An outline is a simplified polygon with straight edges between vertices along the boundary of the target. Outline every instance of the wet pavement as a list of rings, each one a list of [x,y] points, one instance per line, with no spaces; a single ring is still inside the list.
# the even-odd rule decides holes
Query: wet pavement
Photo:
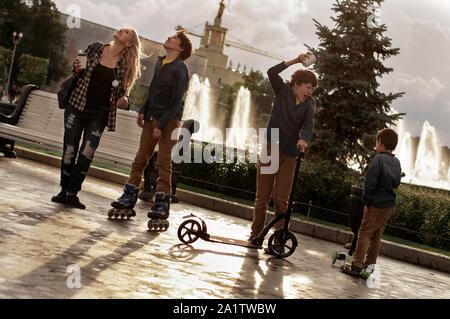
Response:
[[[148,231],[146,214],[150,207],[149,203],[139,201],[136,207],[137,216],[130,220],[107,219],[110,202],[119,196],[123,186],[88,177],[79,196],[87,206],[86,210],[73,209],[50,201],[51,197],[59,192],[59,169],[32,161],[0,157],[0,298],[191,298],[195,299],[214,298],[224,299],[253,298],[299,299],[304,298],[450,298],[450,275],[381,256],[378,261],[380,271],[378,277],[367,284],[364,280],[340,273],[337,265],[331,265],[331,253],[343,249],[341,245],[296,233],[299,245],[294,254],[286,259],[273,258],[258,250],[206,242],[200,239],[189,246],[181,244],[176,235],[184,216],[192,212],[204,218],[211,234],[243,239],[248,238],[250,225],[249,221],[183,203],[171,205],[170,230],[159,233]]]

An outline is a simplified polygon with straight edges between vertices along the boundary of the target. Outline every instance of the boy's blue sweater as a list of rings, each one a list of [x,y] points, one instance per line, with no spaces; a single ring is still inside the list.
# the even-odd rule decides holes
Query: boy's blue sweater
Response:
[[[314,125],[315,101],[311,96],[305,101],[297,105],[296,102],[296,97],[289,85],[284,82],[278,74],[287,68],[283,62],[268,69],[268,78],[275,93],[275,97],[271,113],[266,132],[266,137],[268,141],[274,143],[279,142],[281,148],[284,154],[294,157],[297,157],[297,143],[300,138],[309,143],[312,133]],[[272,139],[271,132],[271,128],[279,128],[279,141]]]
[[[370,165],[365,180],[365,186],[363,194],[363,202],[365,206],[371,205],[380,208],[385,208],[395,206],[396,196],[394,189],[400,185],[401,173],[401,166],[399,161],[392,153],[381,152],[375,156]]]

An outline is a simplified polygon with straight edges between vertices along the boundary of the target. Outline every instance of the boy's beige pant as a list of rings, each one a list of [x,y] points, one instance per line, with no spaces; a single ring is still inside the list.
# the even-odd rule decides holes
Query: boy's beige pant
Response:
[[[145,122],[142,132],[139,149],[133,162],[128,183],[139,187],[141,182],[143,173],[148,163],[154,152],[156,145],[159,145],[156,166],[158,173],[156,192],[164,192],[167,194],[171,194],[172,161],[171,154],[172,149],[178,141],[177,139],[173,140],[171,138],[172,132],[181,125],[179,119],[173,117],[166,127],[162,131],[160,140],[153,137],[153,131],[157,124],[157,120],[153,118],[150,122]]]
[[[394,206],[386,208],[377,208],[373,206],[368,206],[368,210],[364,215],[358,234],[358,238],[352,264],[357,267],[362,267],[363,265],[376,264],[376,262],[379,252],[381,237],[387,223],[393,214],[395,210]]]
[[[251,228],[251,236],[256,236],[264,228],[267,208],[271,197],[273,195],[276,215],[284,213],[287,211],[288,203],[297,158],[284,154],[279,147],[279,170],[274,174],[261,174],[261,167],[270,166],[270,163],[264,164],[258,161],[257,176],[256,195],[253,216],[253,222]],[[275,229],[281,229],[284,224],[284,219],[275,224]],[[270,143],[267,143],[267,154],[270,155]]]

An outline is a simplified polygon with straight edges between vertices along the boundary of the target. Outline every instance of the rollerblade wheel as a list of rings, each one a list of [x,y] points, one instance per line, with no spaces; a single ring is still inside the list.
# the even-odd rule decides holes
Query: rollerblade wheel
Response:
[[[149,220],[148,222],[148,226],[149,230],[157,230],[158,226],[157,225],[153,220]]]
[[[123,219],[127,216],[126,215],[125,213],[121,213],[120,215],[121,219]]]
[[[108,212],[108,218],[111,218],[113,215],[114,209],[110,209]]]
[[[278,230],[273,233],[269,239],[268,246],[270,252],[275,256],[279,258],[285,258],[293,254],[295,250],[298,245],[298,242],[295,236],[292,232],[288,231],[285,240],[283,240],[283,230]],[[275,244],[275,238],[277,241],[279,244]],[[279,248],[281,244],[281,249]]]
[[[132,210],[131,216],[133,217],[137,215],[136,214],[135,210]]]
[[[201,228],[200,223],[195,220],[191,219],[186,221],[185,221],[179,226],[178,231],[178,237],[180,241],[186,244],[189,244],[194,242],[199,238],[199,234],[201,230]]]

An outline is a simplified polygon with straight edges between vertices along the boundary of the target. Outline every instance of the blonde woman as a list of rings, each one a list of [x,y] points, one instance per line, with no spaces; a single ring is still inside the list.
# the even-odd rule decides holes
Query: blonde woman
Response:
[[[116,31],[113,36],[113,41],[108,44],[103,44],[99,42],[92,43],[85,51],[87,55],[86,69],[81,69],[81,63],[77,57],[72,70],[77,79],[64,114],[64,123],[65,127],[63,153],[61,167],[60,193],[52,198],[53,202],[63,203],[76,208],[85,209],[85,205],[81,203],[77,195],[80,190],[91,163],[105,127],[107,126],[109,131],[115,131],[117,107],[124,109],[128,107],[128,95],[140,72],[141,44],[136,30],[124,28]],[[84,132],[81,148],[79,146],[82,134]]]

